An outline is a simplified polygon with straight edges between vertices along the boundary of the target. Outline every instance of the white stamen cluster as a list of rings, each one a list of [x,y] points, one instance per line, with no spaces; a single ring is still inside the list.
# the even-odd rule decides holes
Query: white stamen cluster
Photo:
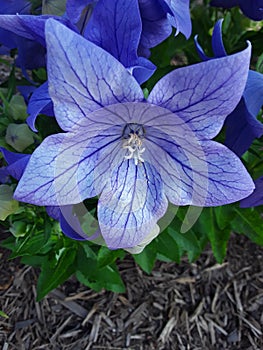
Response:
[[[137,164],[144,162],[144,160],[141,155],[145,150],[145,148],[142,148],[142,141],[140,137],[135,133],[130,133],[128,139],[125,139],[125,140],[123,144],[123,148],[128,150],[130,153],[127,155],[123,157],[126,159],[130,159],[134,158],[135,164],[135,165],[139,165]]]

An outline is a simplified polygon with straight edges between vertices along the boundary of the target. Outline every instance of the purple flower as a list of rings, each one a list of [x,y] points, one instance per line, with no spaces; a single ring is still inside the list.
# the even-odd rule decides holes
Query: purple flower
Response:
[[[29,161],[31,155],[27,154],[20,153],[16,153],[9,151],[2,147],[1,146],[0,151],[8,165],[5,168],[6,174],[10,175],[11,176],[17,180],[20,180]]]
[[[3,26],[1,26],[0,33],[0,44],[5,45],[0,47],[0,53],[7,53],[11,49],[18,48],[19,54],[16,60],[16,65],[22,68],[24,75],[27,77],[26,69],[32,69],[40,67],[45,65],[45,51],[42,46],[35,42],[25,37],[22,38],[17,36],[15,32],[15,27],[13,33]],[[26,0],[2,0],[0,6],[0,15],[10,15],[15,14],[26,15],[30,14],[31,6],[31,2]]]
[[[119,5],[122,7],[122,16],[129,7],[128,15],[135,15],[134,6],[139,10],[140,14],[135,20],[134,25],[134,30],[140,31],[140,53],[149,57],[149,49],[157,45],[171,35],[172,27],[176,28],[176,35],[180,32],[188,39],[191,33],[191,24],[189,4],[189,0],[139,0],[128,3],[122,0]],[[118,1],[111,0],[111,6],[103,0],[87,0],[83,1],[67,0],[67,15],[78,27],[83,36],[92,41],[94,35],[105,19],[109,23],[109,11],[112,22],[113,22],[117,12],[112,9],[117,5]],[[92,34],[92,28],[95,28]]]
[[[66,14],[65,18],[55,17],[60,21],[70,28],[81,34],[87,39],[106,50],[119,60],[138,81],[142,83],[148,79],[154,72],[157,67],[144,57],[138,57],[138,51],[142,30],[142,22],[139,7],[137,1],[109,0],[99,0],[96,5],[94,1],[68,1]],[[44,50],[46,46],[44,32],[45,22],[51,16],[0,16],[0,27],[4,28],[15,34],[18,40],[22,37],[32,41],[32,40],[42,45]],[[36,132],[35,121],[39,113],[43,113],[51,116],[53,113],[53,106],[47,88],[47,84],[44,84],[32,94],[28,107],[29,118],[28,121],[29,126]],[[32,51],[27,50],[31,56],[35,57]],[[42,55],[42,61],[46,56]]]
[[[152,231],[156,231],[157,221],[164,215],[169,201],[177,205],[215,206],[237,201],[247,196],[254,190],[254,184],[238,157],[224,146],[211,140],[220,130],[226,116],[236,107],[244,88],[249,67],[250,47],[237,54],[175,70],[160,80],[153,89],[146,101],[138,83],[119,61],[105,51],[54,20],[48,20],[46,28],[49,92],[54,104],[56,118],[64,133],[48,136],[33,153],[15,192],[16,199],[38,205],[65,206],[81,203],[85,199],[99,195],[98,216],[101,233],[109,248],[129,248],[140,244]]]
[[[29,14],[30,12],[31,6],[31,2],[28,0],[1,0],[0,9],[0,13],[5,14],[12,14],[16,13],[25,14]]]
[[[242,12],[249,18],[256,21],[261,21],[263,18],[263,0],[216,0],[212,0],[210,4],[213,6],[227,8],[231,8],[237,6],[239,6]]]
[[[263,176],[255,180],[255,189],[253,193],[249,196],[241,201],[240,203],[240,207],[243,208],[253,207],[256,206],[263,205]]]
[[[0,184],[4,184],[8,182],[9,180],[9,174],[6,168],[7,167],[0,167]]]
[[[243,95],[239,103],[231,114],[227,118],[225,123],[226,129],[226,136],[225,145],[233,151],[239,156],[246,152],[255,138],[260,138],[263,134],[263,124],[257,120],[257,116],[263,104],[263,74],[250,70]],[[227,56],[222,39],[222,20],[219,20],[215,25],[212,37],[212,46],[215,58]],[[214,58],[207,57],[198,42],[196,35],[195,40],[196,48],[201,59],[206,61]]]

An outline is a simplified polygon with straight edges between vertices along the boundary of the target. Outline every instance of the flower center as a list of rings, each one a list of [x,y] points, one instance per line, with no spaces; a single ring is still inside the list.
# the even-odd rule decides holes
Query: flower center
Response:
[[[125,126],[125,127],[123,131],[123,143],[122,147],[128,151],[128,154],[124,156],[124,159],[134,159],[136,165],[140,164],[141,163],[145,161],[142,157],[142,153],[146,150],[142,146],[142,140],[144,136],[145,132],[145,130],[143,126],[139,124],[134,123],[130,123]]]

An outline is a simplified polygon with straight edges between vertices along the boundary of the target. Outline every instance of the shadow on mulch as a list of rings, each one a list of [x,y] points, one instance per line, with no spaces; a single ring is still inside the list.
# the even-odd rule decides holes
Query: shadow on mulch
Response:
[[[0,342],[3,350],[140,350],[156,349],[161,350],[224,350],[228,349],[263,350],[263,248],[257,246],[244,237],[236,235],[231,237],[227,257],[224,264],[220,265],[216,263],[210,250],[205,251],[195,263],[191,264],[185,260],[179,265],[172,263],[157,263],[151,275],[147,275],[138,268],[130,256],[118,264],[128,292],[120,295],[105,291],[97,293],[79,284],[73,277],[39,303],[35,302],[37,275],[35,269],[20,265],[18,261],[8,261],[8,251],[0,251],[0,309],[10,316],[7,320],[0,318]]]

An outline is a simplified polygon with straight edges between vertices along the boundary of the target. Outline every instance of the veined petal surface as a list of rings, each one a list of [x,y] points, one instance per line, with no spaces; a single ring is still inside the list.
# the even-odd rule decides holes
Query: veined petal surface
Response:
[[[47,137],[34,152],[15,192],[15,196],[18,200],[27,202],[38,205],[49,205],[54,206],[74,204],[80,203],[87,198],[93,197],[99,194],[108,179],[110,172],[110,165],[115,166],[115,153],[117,163],[119,154],[123,156],[123,152],[118,152],[120,147],[118,140],[120,139],[121,134],[118,128],[102,131],[98,134],[92,135],[90,130],[83,128],[78,132],[74,133],[58,134]]]
[[[46,37],[47,43],[48,65],[49,92],[54,104],[54,111],[59,124],[63,130],[70,131],[73,125],[81,119],[86,118],[87,113],[111,104],[144,99],[143,93],[138,83],[128,72],[123,65],[118,62],[115,58],[102,49],[93,44],[54,20],[48,20],[46,27]]]
[[[120,248],[127,248],[136,246],[147,236],[148,236],[155,227],[158,219],[163,216],[167,208],[168,203],[163,191],[162,181],[159,174],[152,165],[146,162],[136,166],[133,160],[125,160],[116,168],[101,195],[98,205],[98,217],[102,235],[105,240],[108,247],[113,249]]]
[[[148,97],[148,102],[155,104],[168,109],[177,114],[183,120],[191,126],[192,130],[199,134],[199,137],[205,139],[215,137],[220,130],[227,115],[231,113],[236,106],[240,99],[244,90],[248,73],[251,49],[249,44],[249,47],[240,53],[177,69],[168,74],[157,83]]]
[[[146,149],[144,154],[145,160],[154,166],[159,173],[164,183],[164,190],[170,202],[176,205],[216,206],[238,201],[246,196],[253,191],[254,186],[253,182],[239,158],[226,147],[213,141],[199,141],[194,134],[189,134],[185,139],[179,127],[177,130],[178,135],[171,138],[169,134],[166,134],[155,128],[146,129],[146,140],[144,144]]]

